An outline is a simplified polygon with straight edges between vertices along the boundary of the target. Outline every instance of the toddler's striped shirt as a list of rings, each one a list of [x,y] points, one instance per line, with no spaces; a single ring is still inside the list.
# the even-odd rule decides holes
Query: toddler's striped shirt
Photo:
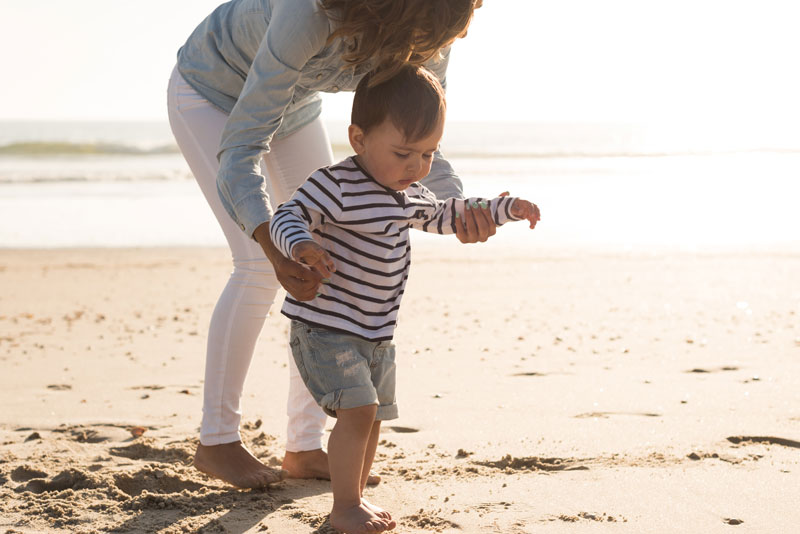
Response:
[[[380,184],[359,165],[353,156],[338,164],[320,169],[313,173],[288,201],[279,207],[269,224],[272,241],[287,258],[293,259],[291,252],[294,245],[304,240],[316,240],[333,258],[336,268],[329,282],[321,286],[319,296],[308,302],[299,301],[287,294],[282,310],[284,315],[312,326],[347,332],[372,341],[391,340],[410,267],[409,227],[440,234],[454,234],[456,212],[462,214],[466,202],[488,202],[495,222],[499,225],[515,218],[509,213],[515,198],[510,197],[437,200],[431,191],[418,183],[411,184],[405,191],[394,191]]]

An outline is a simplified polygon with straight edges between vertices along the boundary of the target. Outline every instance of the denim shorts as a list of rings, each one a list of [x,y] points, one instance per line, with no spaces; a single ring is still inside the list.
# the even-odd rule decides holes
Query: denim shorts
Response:
[[[292,319],[290,335],[290,346],[301,377],[314,398],[327,414],[335,418],[338,409],[348,409],[378,404],[376,420],[389,420],[398,418],[398,410],[395,397],[395,346],[389,341],[375,342],[341,332],[310,326]]]

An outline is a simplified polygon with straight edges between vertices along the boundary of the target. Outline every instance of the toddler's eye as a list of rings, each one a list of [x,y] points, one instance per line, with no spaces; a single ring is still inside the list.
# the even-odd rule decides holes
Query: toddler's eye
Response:
[[[427,160],[429,160],[433,158],[433,154],[432,153],[430,154],[423,154],[423,158]]]
[[[405,159],[411,154],[407,153],[402,153],[396,152],[394,153],[398,158],[403,159]]]

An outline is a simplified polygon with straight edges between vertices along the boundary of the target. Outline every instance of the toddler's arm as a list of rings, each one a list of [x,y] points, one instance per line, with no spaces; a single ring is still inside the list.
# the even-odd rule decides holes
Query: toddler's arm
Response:
[[[276,211],[270,224],[270,232],[273,242],[283,255],[290,259],[307,265],[318,272],[321,276],[328,278],[335,269],[334,262],[323,248],[313,240],[311,229],[321,222],[321,214],[313,210],[309,210],[298,199],[293,199],[279,207]]]
[[[460,199],[451,198],[444,201],[435,200],[428,194],[423,193],[420,197],[433,202],[435,209],[424,214],[420,218],[416,218],[411,221],[412,227],[428,232],[442,234],[450,234],[455,233],[458,221],[468,210],[488,208],[494,222],[498,227],[509,221],[528,219],[530,223],[532,229],[540,218],[538,207],[527,201],[514,197],[498,197],[491,199],[476,198]]]
[[[308,240],[313,241],[311,230],[314,218],[312,212],[308,211],[297,199],[294,198],[283,204],[276,210],[270,223],[270,235],[273,243],[281,252],[284,256],[290,259],[295,259],[292,254],[292,250],[299,242]]]
[[[322,173],[316,172],[295,192],[292,198],[277,209],[270,223],[270,234],[273,243],[281,252],[287,258],[307,264],[319,272],[322,276],[327,277],[335,270],[334,264],[327,252],[315,242],[312,233],[314,229],[323,225],[327,220],[334,221],[341,215],[341,205],[332,199],[338,198],[338,184]]]

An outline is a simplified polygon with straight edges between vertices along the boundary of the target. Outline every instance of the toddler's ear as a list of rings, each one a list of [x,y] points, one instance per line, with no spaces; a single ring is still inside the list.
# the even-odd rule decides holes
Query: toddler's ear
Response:
[[[357,125],[351,124],[348,129],[349,142],[351,146],[357,155],[362,155],[364,151],[365,145],[365,135],[363,130]]]

